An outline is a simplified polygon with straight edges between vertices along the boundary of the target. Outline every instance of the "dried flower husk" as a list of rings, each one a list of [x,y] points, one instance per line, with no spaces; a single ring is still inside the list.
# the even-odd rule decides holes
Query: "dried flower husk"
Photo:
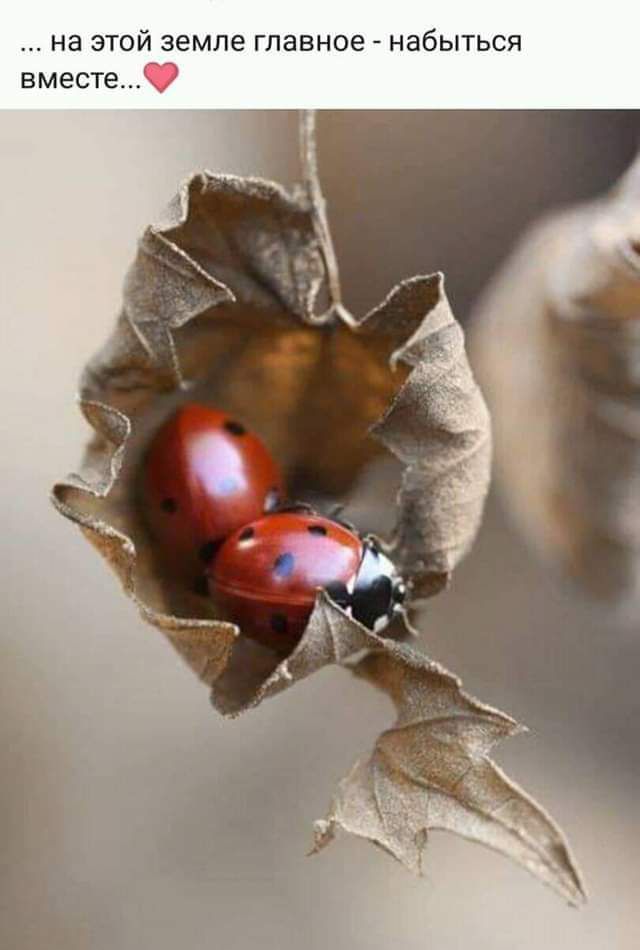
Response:
[[[637,606],[640,595],[640,281],[640,161],[636,163],[611,193],[596,201],[547,218],[529,232],[494,279],[476,311],[472,337],[472,354],[492,411],[496,445],[496,465],[499,482],[524,533],[550,562],[577,582],[592,595],[624,613]]]
[[[244,673],[255,663],[262,683],[264,664],[276,661],[238,640],[236,627],[212,618],[210,608],[165,570],[147,529],[139,491],[139,473],[147,445],[160,424],[182,401],[195,399],[225,408],[260,434],[282,466],[293,498],[318,497],[334,502],[348,501],[370,463],[384,453],[396,458],[400,471],[396,524],[387,546],[419,599],[442,587],[471,543],[480,522],[488,480],[490,445],[488,412],[467,364],[462,333],[449,308],[441,275],[414,278],[399,285],[363,320],[350,324],[314,312],[324,276],[322,258],[305,196],[264,181],[203,173],[189,178],[159,224],[146,229],[125,281],[123,309],[111,338],[85,369],[80,384],[80,405],[95,433],[80,472],[54,488],[54,500],[63,513],[79,522],[117,571],[126,589],[138,602],[146,618],[164,630],[202,678],[212,686],[229,663],[232,646],[257,658],[241,657]],[[208,655],[206,630],[215,642],[215,656]]]
[[[485,404],[468,366],[462,331],[452,315],[440,274],[403,281],[363,320],[341,319],[332,308],[318,316],[315,308],[324,283],[324,262],[307,191],[288,192],[267,181],[201,173],[187,180],[160,223],[147,229],[125,282],[123,308],[112,337],[86,367],[80,383],[80,405],[94,432],[80,471],[54,487],[53,501],[62,514],[77,523],[110,564],[147,621],[161,631],[211,690],[213,706],[226,715],[236,714],[285,689],[328,664],[345,665],[364,650],[388,656],[399,667],[423,671],[407,692],[406,702],[423,703],[426,716],[441,703],[452,721],[424,737],[425,754],[430,747],[451,787],[440,795],[441,810],[466,808],[467,818],[442,818],[440,824],[505,851],[576,902],[583,893],[571,859],[553,822],[512,785],[513,804],[491,822],[502,834],[480,832],[476,812],[488,802],[482,770],[495,787],[495,770],[484,757],[491,741],[514,730],[513,722],[463,696],[456,679],[402,643],[411,627],[406,616],[397,619],[385,638],[373,635],[320,593],[302,641],[284,661],[250,640],[164,569],[147,530],[139,495],[139,473],[145,450],[156,429],[181,401],[197,399],[225,409],[258,431],[282,465],[293,496],[358,503],[367,489],[367,472],[381,455],[394,459],[400,477],[395,501],[373,479],[375,508],[396,510],[395,526],[385,544],[409,582],[414,602],[441,589],[472,542],[480,522],[490,468],[490,429]],[[357,833],[378,841],[413,869],[417,863],[405,839],[415,833],[416,847],[423,847],[427,827],[435,826],[426,810],[435,793],[417,780],[414,790],[415,813],[404,829],[388,827],[385,840],[364,814]],[[405,777],[387,777],[385,796],[391,813],[396,799],[406,811]],[[335,807],[317,842],[326,844],[334,828],[345,823]],[[374,663],[366,675],[384,686],[389,672]],[[536,815],[537,831],[527,815],[518,832],[517,808]],[[462,761],[478,776],[465,783],[459,770]],[[536,842],[528,852],[522,840],[529,833]],[[467,804],[458,805],[457,782]],[[491,791],[496,809],[504,806]],[[542,856],[537,870],[532,853]]]

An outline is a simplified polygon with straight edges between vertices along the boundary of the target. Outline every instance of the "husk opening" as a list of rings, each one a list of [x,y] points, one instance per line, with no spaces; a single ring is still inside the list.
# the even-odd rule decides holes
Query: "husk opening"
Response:
[[[198,598],[164,571],[146,526],[137,488],[144,452],[158,426],[182,401],[195,399],[222,407],[258,431],[280,462],[294,498],[319,497],[328,502],[345,502],[372,462],[387,449],[403,466],[395,528],[387,544],[419,597],[429,595],[444,585],[471,542],[479,524],[487,486],[490,446],[488,415],[465,358],[463,336],[446,300],[442,276],[418,277],[400,284],[377,309],[350,326],[328,313],[320,320],[313,312],[321,286],[322,265],[307,202],[268,182],[203,173],[188,179],[159,225],[147,228],[125,282],[123,309],[111,338],[87,366],[80,383],[80,405],[95,434],[79,474],[54,487],[54,501],[64,515],[78,521],[112,565],[148,620],[161,629],[210,686],[222,672],[206,642],[205,630],[226,646],[212,651],[228,660],[235,647],[243,652],[242,668],[254,664],[261,677],[269,661],[252,645],[240,645],[235,627],[215,619]]]

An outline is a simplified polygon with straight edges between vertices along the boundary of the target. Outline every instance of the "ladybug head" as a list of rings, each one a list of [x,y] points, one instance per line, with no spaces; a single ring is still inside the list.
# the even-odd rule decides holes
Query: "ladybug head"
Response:
[[[358,621],[375,632],[382,631],[401,609],[406,596],[406,587],[394,564],[381,550],[374,539],[366,538],[363,542],[363,556],[351,591],[343,584],[333,584],[328,586],[327,591],[334,601],[350,613]]]

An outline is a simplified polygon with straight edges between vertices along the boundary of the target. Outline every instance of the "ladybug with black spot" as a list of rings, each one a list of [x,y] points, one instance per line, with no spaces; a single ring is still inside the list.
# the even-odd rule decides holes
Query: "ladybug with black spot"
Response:
[[[238,528],[274,509],[281,503],[283,495],[283,478],[280,470],[264,443],[241,423],[225,412],[195,403],[188,403],[181,406],[155,435],[145,459],[143,489],[147,518],[165,557],[178,574],[188,577],[197,592],[204,595],[208,592],[203,569],[212,559],[221,543]]]
[[[279,511],[259,519],[239,529],[224,542],[207,571],[211,595],[246,635],[281,653],[289,653],[301,637],[313,609],[318,589],[324,589],[334,601],[355,619],[371,630],[380,632],[401,608],[405,595],[405,586],[395,567],[372,538],[362,538],[348,526],[305,509]]]

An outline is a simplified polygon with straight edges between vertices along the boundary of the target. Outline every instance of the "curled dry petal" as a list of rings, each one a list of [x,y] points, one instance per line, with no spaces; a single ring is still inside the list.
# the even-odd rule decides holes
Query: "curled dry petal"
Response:
[[[403,568],[414,575],[414,589],[426,591],[447,578],[472,542],[476,532],[469,527],[479,525],[485,500],[491,451],[489,419],[485,405],[467,362],[462,331],[452,314],[444,293],[441,274],[430,278],[413,278],[402,283],[365,321],[383,334],[386,327],[402,328],[402,332],[418,327],[405,342],[399,341],[391,361],[405,363],[412,368],[408,381],[398,393],[381,420],[372,427],[372,433],[402,461],[404,470],[399,498],[400,516],[394,547],[396,557]]]
[[[602,199],[543,220],[525,237],[489,287],[475,315],[472,341],[475,361],[491,407],[495,433],[497,470],[501,485],[524,532],[547,558],[579,582],[588,592],[627,612],[637,605],[640,594],[640,304],[640,160],[611,194]]]

